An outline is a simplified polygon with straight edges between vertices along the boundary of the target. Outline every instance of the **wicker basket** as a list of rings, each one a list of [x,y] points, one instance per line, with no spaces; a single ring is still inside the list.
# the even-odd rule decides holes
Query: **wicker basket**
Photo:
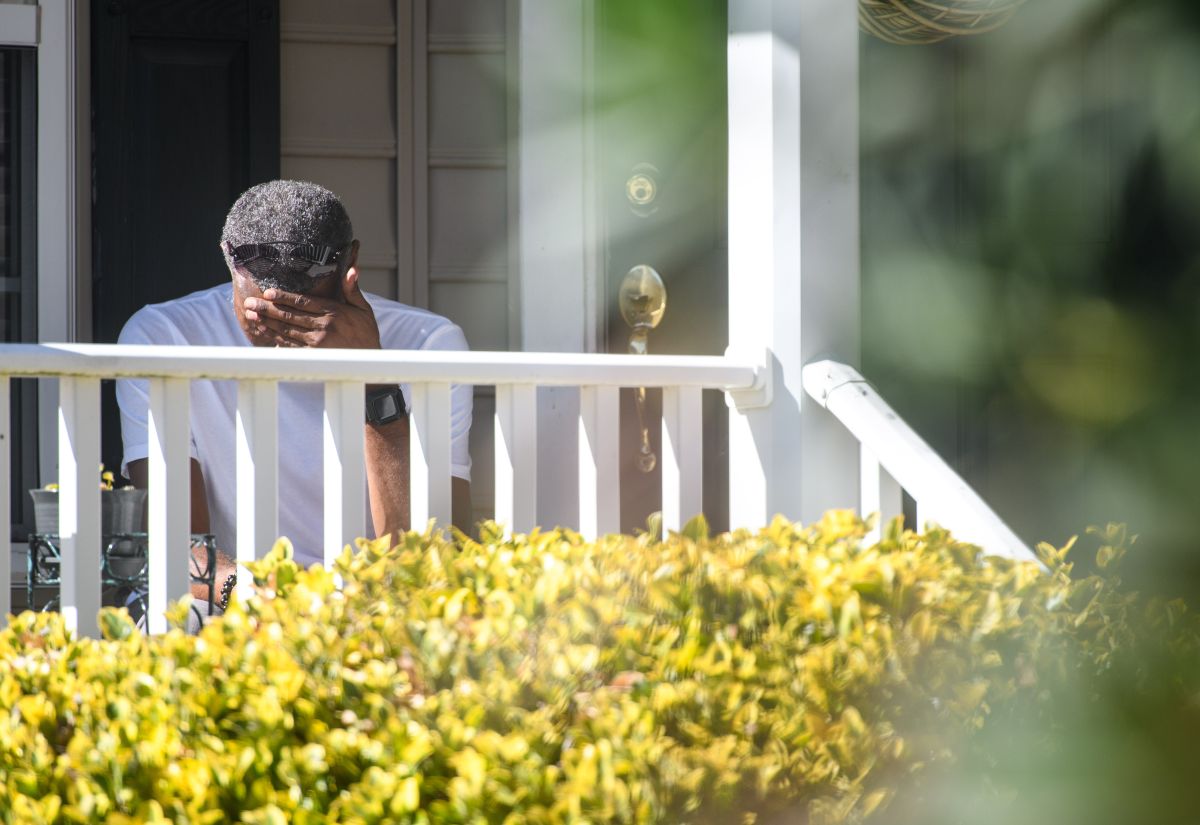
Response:
[[[1007,22],[1024,0],[859,0],[860,25],[863,30],[888,42],[899,44],[926,44],[938,42],[953,36],[978,34],[993,30]]]

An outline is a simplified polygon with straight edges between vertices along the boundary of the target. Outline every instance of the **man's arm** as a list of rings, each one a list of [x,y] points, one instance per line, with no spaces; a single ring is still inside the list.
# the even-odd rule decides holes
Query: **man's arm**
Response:
[[[454,526],[464,533],[469,536],[476,536],[476,527],[473,517],[473,506],[470,491],[470,484],[467,480],[452,476],[451,480],[452,506],[452,519]]]
[[[372,309],[361,292],[356,266],[352,264],[343,279],[341,294],[334,298],[289,293],[273,289],[264,292],[262,298],[248,298],[243,309],[246,318],[263,342],[287,347],[381,349],[377,324]],[[409,461],[409,422],[407,418],[381,425],[365,424],[364,452],[372,521],[376,536],[393,535],[410,528]],[[452,478],[452,522],[463,532],[471,533],[473,520],[468,481]]]
[[[190,463],[190,490],[191,532],[195,534],[204,534],[210,532],[210,521],[203,474],[199,462],[193,458]],[[134,487],[141,489],[148,489],[148,463],[145,458],[128,462],[128,475]],[[218,592],[226,578],[236,570],[236,562],[226,553],[218,547],[215,586]],[[210,597],[206,586],[192,582],[190,591],[194,598],[206,600]],[[148,522],[148,511],[144,513],[143,530]],[[204,560],[198,564],[201,569],[208,563]]]
[[[366,424],[364,444],[372,518],[376,536],[393,535],[411,528],[409,484],[409,448],[410,428],[409,421],[406,417],[390,423],[379,425]],[[469,481],[456,477],[451,477],[452,524],[467,535],[474,534],[473,512]],[[425,525],[415,525],[420,530]]]
[[[410,514],[410,501],[407,481],[409,477],[409,420],[405,417],[385,424],[366,424],[364,434],[364,456],[367,474],[371,516],[376,536],[394,535],[409,530]]]

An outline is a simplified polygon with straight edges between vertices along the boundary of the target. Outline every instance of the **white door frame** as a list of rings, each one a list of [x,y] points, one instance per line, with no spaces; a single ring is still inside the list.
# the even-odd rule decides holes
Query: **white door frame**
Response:
[[[518,258],[520,318],[518,348],[523,351],[596,352],[603,348],[604,282],[599,243],[595,153],[591,104],[594,64],[595,0],[519,0],[518,16],[517,189],[516,244]],[[538,521],[545,525],[578,523],[578,390],[542,387],[538,394]]]
[[[36,37],[37,79],[38,143],[37,158],[37,328],[39,342],[89,341],[91,336],[91,246],[90,4],[73,0],[44,0],[37,6],[15,7],[37,13]],[[56,381],[39,382],[39,471],[43,481],[57,479],[57,433],[53,423],[57,416],[58,389]]]

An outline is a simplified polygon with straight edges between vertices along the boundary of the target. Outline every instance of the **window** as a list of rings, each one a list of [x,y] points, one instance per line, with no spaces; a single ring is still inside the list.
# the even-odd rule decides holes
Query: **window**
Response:
[[[0,342],[36,342],[36,52],[30,48],[0,48]],[[17,379],[12,382],[11,434],[12,477],[9,489],[12,506],[14,539],[23,540],[31,523],[31,507],[26,490],[37,484],[36,385],[32,379]]]

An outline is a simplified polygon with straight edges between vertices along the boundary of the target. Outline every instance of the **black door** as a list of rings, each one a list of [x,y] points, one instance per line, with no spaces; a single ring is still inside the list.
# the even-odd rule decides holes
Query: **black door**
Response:
[[[94,340],[114,343],[125,321],[140,307],[216,285],[228,277],[217,246],[224,217],[233,200],[247,187],[279,176],[279,51],[278,0],[92,0],[92,57],[94,142],[93,283]],[[121,454],[120,431],[112,386],[105,386],[102,455],[107,466],[118,466]]]

